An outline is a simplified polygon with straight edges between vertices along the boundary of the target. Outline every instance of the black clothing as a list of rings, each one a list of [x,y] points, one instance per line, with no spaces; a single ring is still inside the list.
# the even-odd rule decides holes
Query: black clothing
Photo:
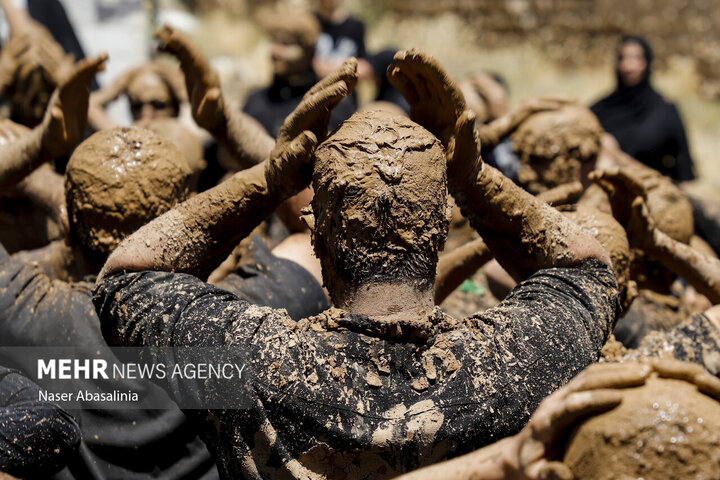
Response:
[[[686,317],[680,307],[680,299],[671,295],[648,294],[645,290],[641,290],[623,317],[618,320],[613,333],[616,339],[627,348],[636,348],[649,333],[656,331],[668,331],[681,324]]]
[[[229,291],[241,299],[253,304],[267,306],[273,308],[285,308],[292,319],[297,320],[315,315],[329,308],[329,302],[320,284],[309,272],[295,262],[274,256],[265,243],[258,237],[253,237],[250,242],[247,252],[241,262],[234,271],[216,285],[220,288]]]
[[[36,478],[49,476],[61,469],[78,448],[81,439],[79,427],[71,415],[52,403],[39,400],[40,388],[29,379],[18,372],[0,366],[0,471],[18,477],[25,478],[29,476]]]
[[[375,101],[383,101],[393,103],[402,109],[409,114],[409,105],[404,97],[399,90],[392,85],[388,79],[386,74],[388,67],[394,63],[394,56],[397,50],[393,49],[387,49],[370,56],[368,60],[373,70],[375,78],[379,82]]]
[[[216,457],[224,478],[386,478],[477,449],[520,430],[543,398],[598,359],[601,348],[613,326],[619,307],[616,282],[610,267],[592,259],[576,267],[541,270],[520,285],[498,306],[458,322],[437,309],[429,316],[390,327],[367,318],[332,309],[310,319],[294,322],[281,310],[255,306],[189,275],[160,272],[118,273],[108,276],[96,288],[94,300],[106,339],[111,345],[194,346],[224,345],[248,367],[241,386],[250,395],[249,408],[194,413],[205,426],[204,438]],[[212,396],[206,391],[184,392],[168,381],[163,385],[180,403],[187,396]]]
[[[73,55],[76,61],[86,58],[84,51],[76,35],[73,27],[60,0],[27,0],[27,4],[28,14],[34,19],[45,26],[49,31],[55,40],[62,48],[66,52]],[[97,81],[94,77],[90,80],[90,88],[92,92],[99,88]]]
[[[652,86],[649,79],[651,70],[652,52],[646,42],[636,37],[632,37],[628,40],[640,45],[645,52],[647,67],[643,80],[637,85],[630,87],[623,86],[618,73],[617,88],[608,96],[591,106],[591,110],[596,115],[604,130],[613,135],[624,152],[648,166],[677,181],[686,181],[695,179],[693,163],[688,146],[684,126],[678,111],[674,104],[663,98]]]
[[[362,21],[350,16],[340,23],[332,23],[319,16],[317,16],[322,31],[317,40],[315,56],[324,59],[343,60],[349,57],[365,58],[367,54],[365,44],[365,27]]]
[[[298,84],[290,84],[286,80],[275,77],[270,87],[254,91],[249,96],[242,110],[257,120],[273,138],[276,138],[285,119],[299,104],[303,96],[318,80],[317,76],[313,73],[309,73],[306,77],[305,81]],[[333,110],[330,117],[328,128],[332,130],[354,113],[355,109],[353,97],[349,96],[342,100]]]
[[[679,360],[695,362],[701,365],[714,375],[720,377],[720,331],[708,318],[705,314],[696,314],[672,330],[666,331],[652,331],[642,341],[637,350],[630,353],[627,357],[662,357],[670,355]]]
[[[58,474],[57,478],[93,479],[98,478],[146,478],[150,475],[163,475],[167,478],[208,479],[218,477],[212,458],[185,416],[160,388],[148,381],[120,379],[104,381],[103,386],[108,393],[115,390],[139,392],[140,404],[167,405],[163,410],[132,409],[124,410],[96,410],[85,408],[75,413],[83,433],[83,442],[76,453],[66,457],[67,467]],[[0,346],[72,346],[77,348],[84,358],[105,358],[109,364],[116,363],[115,357],[103,340],[98,319],[91,300],[92,283],[80,282],[71,284],[51,279],[37,266],[8,256],[4,248],[0,243]],[[4,363],[26,372],[35,372],[37,367],[30,359],[6,358]],[[77,390],[94,390],[93,386],[99,384],[100,380],[67,380],[74,383]]]

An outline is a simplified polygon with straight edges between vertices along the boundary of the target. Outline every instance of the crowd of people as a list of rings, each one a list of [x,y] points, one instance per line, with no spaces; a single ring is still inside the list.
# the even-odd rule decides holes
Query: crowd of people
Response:
[[[454,80],[437,60],[417,49],[368,53],[364,25],[333,0],[320,0],[317,13],[288,8],[257,15],[271,39],[272,84],[249,95],[242,111],[228,105],[217,72],[187,35],[167,25],[154,32],[164,57],[137,66],[106,87],[90,91],[94,77],[110,60],[106,55],[74,61],[44,26],[6,0],[0,0],[12,33],[0,52],[0,96],[7,107],[0,131],[0,478],[116,479],[144,478],[453,479],[720,479],[720,267],[715,206],[688,195],[686,185],[696,177],[680,114],[651,84],[652,49],[641,36],[623,36],[618,45],[616,90],[589,108],[564,95],[531,98],[512,110],[504,79],[489,71]],[[10,347],[72,347],[79,357],[117,361],[115,347],[223,348],[244,366],[242,379],[214,388],[185,388],[170,379],[67,379],[74,389],[139,391],[134,408],[108,409],[89,403],[73,408],[43,400],[33,358],[8,354]],[[443,301],[481,267],[498,304],[456,319],[439,308]],[[105,108],[119,96],[128,96],[133,124],[119,127]],[[178,365],[175,349],[150,349],[146,361]],[[354,90],[358,82],[370,82],[376,100],[361,103]],[[202,407],[238,395],[245,400],[236,408]]]

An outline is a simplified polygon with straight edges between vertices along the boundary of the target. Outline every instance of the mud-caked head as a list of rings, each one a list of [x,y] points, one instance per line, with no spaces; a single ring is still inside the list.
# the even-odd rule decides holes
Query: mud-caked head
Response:
[[[134,121],[178,116],[180,111],[180,105],[186,98],[186,91],[182,73],[177,67],[159,59],[158,61],[148,62],[136,68],[130,72],[127,79],[126,90],[130,106],[131,114]]]
[[[518,182],[527,190],[536,194],[560,185],[577,181],[585,181],[588,173],[593,170],[600,150],[603,130],[595,115],[587,108],[572,104],[556,110],[539,112],[531,116],[519,126],[512,137],[514,143],[513,150],[521,160]]]
[[[653,377],[642,386],[625,390],[621,404],[612,410],[590,418],[578,426],[569,436],[563,460],[577,480],[604,480],[638,478],[669,479],[716,478],[720,461],[720,403],[712,397],[700,392],[694,384],[678,379]]]
[[[313,183],[315,193],[312,203],[314,220],[313,241],[316,253],[322,264],[324,281],[335,304],[339,305],[361,285],[399,281],[413,281],[419,290],[432,287],[439,250],[444,242],[448,230],[446,161],[444,150],[439,140],[424,128],[404,117],[383,111],[366,111],[357,113],[347,120],[316,149]]]
[[[87,139],[75,150],[68,163],[65,178],[65,189],[70,230],[72,241],[82,247],[86,253],[99,260],[106,256],[126,237],[185,198],[188,192],[188,181],[191,173],[180,151],[172,142],[148,130],[137,127],[124,127],[100,131]]]

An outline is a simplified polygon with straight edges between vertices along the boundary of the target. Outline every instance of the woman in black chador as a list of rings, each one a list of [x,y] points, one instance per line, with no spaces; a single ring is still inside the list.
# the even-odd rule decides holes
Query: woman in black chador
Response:
[[[692,162],[682,121],[675,105],[664,98],[651,86],[650,79],[653,56],[651,48],[644,38],[637,36],[624,36],[619,43],[616,67],[617,87],[612,93],[593,105],[591,109],[596,115],[605,130],[616,138],[622,150],[631,156],[679,182],[691,180],[695,178]]]

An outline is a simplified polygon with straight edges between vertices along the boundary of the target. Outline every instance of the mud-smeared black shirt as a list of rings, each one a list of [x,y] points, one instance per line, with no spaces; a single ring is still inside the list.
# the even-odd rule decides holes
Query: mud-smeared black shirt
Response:
[[[107,342],[118,345],[187,346],[225,345],[235,351],[248,368],[242,380],[252,398],[248,409],[198,411],[207,445],[215,453],[222,476],[229,478],[385,478],[468,452],[519,431],[542,399],[596,360],[618,313],[616,282],[610,267],[593,259],[573,268],[543,269],[521,284],[497,307],[458,322],[436,309],[430,316],[394,327],[381,325],[366,317],[330,310],[312,318],[294,322],[284,311],[252,305],[189,275],[158,272],[120,273],[107,277],[96,288],[94,300]],[[184,393],[168,382],[164,386],[179,403],[185,403]]]
[[[79,446],[81,438],[80,429],[71,415],[53,403],[39,400],[39,387],[28,378],[16,371],[0,366],[0,471],[21,478],[31,477],[36,478],[46,477],[60,470]]]
[[[82,442],[77,450],[65,456],[66,467],[55,476],[60,479],[147,478],[151,476],[166,478],[210,479],[218,477],[211,455],[183,414],[161,388],[148,381],[122,379],[99,381],[79,378],[70,381],[76,390],[91,389],[101,383],[107,392],[132,390],[140,393],[141,405],[164,405],[163,409],[100,410],[88,408],[73,411],[84,434]],[[73,347],[85,358],[104,358],[111,364],[115,358],[102,337],[99,321],[92,303],[92,284],[87,282],[68,283],[52,279],[35,264],[25,262],[18,258],[11,258],[0,243],[0,346]],[[0,347],[0,358],[8,366],[29,374],[38,368],[34,359],[7,355]],[[42,380],[37,380],[41,387],[45,386]]]
[[[304,268],[295,262],[273,255],[267,245],[256,235],[251,240],[242,260],[228,276],[217,284],[219,288],[226,290],[251,303],[277,308],[285,308],[292,319],[298,320],[321,312],[329,307],[328,300],[319,282]]]
[[[671,358],[698,363],[703,366],[714,375],[720,377],[720,331],[714,323],[704,314],[695,314],[671,330],[650,332],[641,342],[636,351],[632,349],[626,358],[650,357]]]

